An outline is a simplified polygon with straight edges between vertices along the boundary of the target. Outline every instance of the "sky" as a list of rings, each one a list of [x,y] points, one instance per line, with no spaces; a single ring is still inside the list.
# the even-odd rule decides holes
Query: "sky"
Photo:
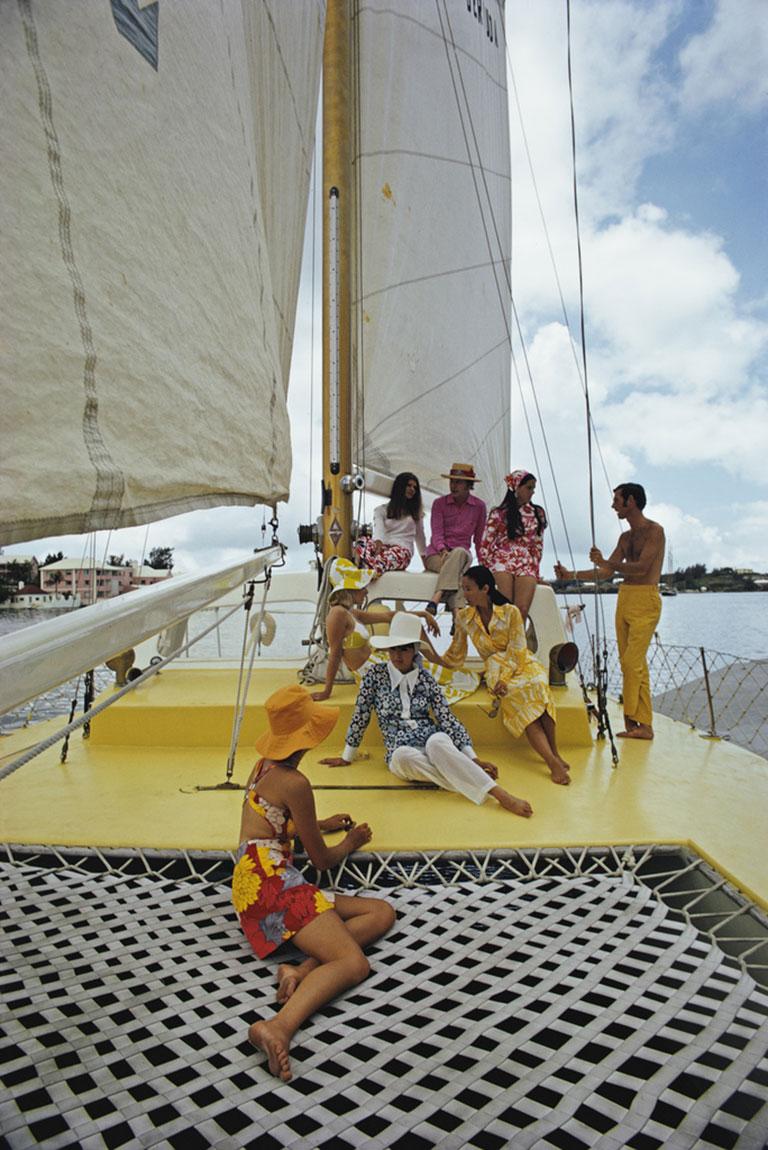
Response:
[[[768,3],[762,0],[572,0],[572,57],[589,399],[594,429],[592,474],[595,540],[607,552],[615,543],[619,525],[610,509],[611,487],[626,481],[641,482],[649,495],[647,514],[664,525],[675,569],[695,562],[768,572]],[[547,578],[556,559],[584,567],[592,536],[584,390],[580,374],[578,266],[573,202],[570,113],[567,84],[565,0],[507,0],[513,231],[512,284],[525,347],[515,341],[512,386],[512,465],[533,471],[550,520],[542,573]],[[290,504],[277,508],[289,567],[304,570],[314,557],[310,545],[298,546],[296,526],[315,520],[320,482],[319,407],[319,314],[313,315],[311,226],[305,251],[290,387],[294,465]],[[93,548],[97,559],[119,552],[137,560],[155,546],[172,546],[179,573],[230,562],[272,538],[262,531],[263,508],[194,512],[145,527],[98,534]],[[6,547],[5,554],[88,554],[87,538],[68,536]],[[478,491],[492,506],[504,492]],[[562,294],[575,346],[564,322]]]

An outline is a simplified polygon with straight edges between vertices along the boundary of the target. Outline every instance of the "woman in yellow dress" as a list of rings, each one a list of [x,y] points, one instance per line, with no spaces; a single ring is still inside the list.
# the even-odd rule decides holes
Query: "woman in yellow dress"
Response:
[[[313,701],[322,701],[331,697],[337,672],[342,662],[353,675],[358,686],[367,669],[375,662],[387,662],[386,652],[374,650],[370,644],[368,627],[377,624],[390,624],[395,612],[383,607],[370,609],[366,607],[367,586],[376,579],[376,573],[372,569],[358,568],[345,558],[337,558],[332,561],[329,577],[334,589],[329,598],[329,606],[325,621],[328,655],[323,689],[312,692]],[[436,664],[436,655],[431,645],[426,641],[429,662],[425,662],[425,668],[431,673],[443,690],[450,705],[476,690],[481,679],[474,671],[457,670],[453,671]],[[439,626],[431,614],[425,611],[413,611],[432,634],[439,635]]]
[[[488,568],[478,565],[467,570],[462,581],[466,606],[457,612],[455,636],[451,645],[439,660],[447,667],[460,667],[466,659],[468,638],[484,661],[485,679],[490,692],[499,699],[503,724],[514,738],[524,732],[531,746],[548,765],[553,782],[562,785],[570,784],[569,765],[559,754],[556,741],[555,710],[545,669],[528,650],[522,616],[519,610],[497,591],[493,574]]]

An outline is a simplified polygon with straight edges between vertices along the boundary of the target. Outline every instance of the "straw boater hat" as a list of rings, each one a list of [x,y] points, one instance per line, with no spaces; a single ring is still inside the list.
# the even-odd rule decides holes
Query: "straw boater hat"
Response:
[[[291,685],[278,690],[267,699],[265,705],[270,729],[256,740],[255,748],[263,756],[278,760],[286,758],[297,751],[310,749],[321,743],[333,729],[339,716],[339,708],[334,706],[323,706],[313,701],[310,694],[299,685]]]
[[[419,647],[424,645],[421,639],[421,621],[417,616],[404,612],[397,612],[390,623],[389,635],[373,635],[369,641],[371,646],[377,649],[389,649],[393,647],[409,645],[413,644]]]
[[[335,558],[331,564],[329,572],[329,581],[335,590],[355,590],[365,588],[376,576],[376,572],[368,568],[358,568],[350,560],[343,558]]]
[[[449,474],[442,474],[441,478],[463,480],[468,482],[477,483],[481,482],[475,474],[473,465],[462,463],[452,463]]]

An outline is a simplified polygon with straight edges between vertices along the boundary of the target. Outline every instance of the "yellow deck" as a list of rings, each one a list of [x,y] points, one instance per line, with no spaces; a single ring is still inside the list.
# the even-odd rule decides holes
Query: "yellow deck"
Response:
[[[471,732],[478,754],[499,764],[501,785],[532,803],[535,815],[527,821],[501,811],[492,800],[477,808],[458,795],[412,789],[387,772],[375,722],[362,748],[369,757],[344,770],[319,766],[320,757],[340,751],[354,696],[354,687],[337,687],[332,701],[342,707],[339,724],[325,746],[306,756],[304,769],[314,785],[320,817],[342,810],[370,823],[375,834],[370,848],[378,852],[672,843],[689,845],[757,903],[768,908],[768,870],[764,862],[765,813],[768,808],[768,765],[763,758],[722,742],[707,741],[683,725],[657,716],[654,743],[618,741],[621,763],[613,770],[608,742],[591,742],[578,691],[556,691],[561,752],[572,763],[572,786],[556,787],[524,741],[509,741],[498,718],[491,721],[478,704],[488,707],[489,697],[482,691],[459,705],[456,712]],[[230,850],[236,847],[241,797],[235,792],[197,792],[194,787],[224,782],[235,692],[233,671],[188,672],[167,672],[96,719],[89,742],[74,734],[67,763],[61,766],[56,746],[0,782],[0,830],[3,842],[79,846]],[[242,784],[255,757],[248,749],[264,723],[262,699],[282,683],[296,681],[294,672],[261,670],[252,684],[234,778]],[[1,766],[59,725],[63,718],[19,732],[0,741]],[[611,719],[618,730],[621,714],[614,708]]]

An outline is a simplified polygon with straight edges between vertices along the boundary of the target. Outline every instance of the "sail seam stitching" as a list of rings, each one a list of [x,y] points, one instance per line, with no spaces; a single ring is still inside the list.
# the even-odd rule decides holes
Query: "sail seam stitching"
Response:
[[[31,0],[18,0],[24,31],[27,50],[37,83],[39,109],[47,146],[49,173],[58,206],[58,229],[62,259],[69,275],[73,293],[73,301],[84,353],[83,383],[85,396],[82,424],[83,437],[88,456],[97,476],[89,514],[98,516],[98,527],[109,526],[104,517],[119,514],[125,488],[124,476],[116,466],[106,445],[98,421],[99,402],[96,375],[97,359],[92,330],[87,312],[85,289],[75,256],[71,230],[71,210],[64,184],[60,144],[53,118],[53,100],[50,86],[40,53]]]

